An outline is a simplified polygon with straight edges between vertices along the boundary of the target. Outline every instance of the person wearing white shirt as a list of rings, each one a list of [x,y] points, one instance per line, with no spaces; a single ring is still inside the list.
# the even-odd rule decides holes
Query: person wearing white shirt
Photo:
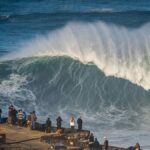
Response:
[[[70,126],[72,130],[75,128],[75,120],[73,116],[70,118]]]

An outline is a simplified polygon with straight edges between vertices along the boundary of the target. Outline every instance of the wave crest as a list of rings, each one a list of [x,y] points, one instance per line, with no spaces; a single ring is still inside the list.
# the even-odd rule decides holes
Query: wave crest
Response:
[[[110,24],[109,25],[101,22],[97,22],[95,23],[70,23],[65,27],[55,31],[51,32],[46,36],[39,36],[29,41],[23,45],[21,49],[13,54],[8,55],[4,58],[9,58],[11,59],[16,58],[38,56],[61,56],[65,55],[75,59],[77,59],[84,63],[92,62],[98,66],[98,68],[102,69],[107,76],[112,75],[116,77],[120,77],[126,79],[143,87],[146,89],[150,89],[150,71],[149,67],[150,63],[150,33],[149,29],[150,23],[138,29],[130,29]]]

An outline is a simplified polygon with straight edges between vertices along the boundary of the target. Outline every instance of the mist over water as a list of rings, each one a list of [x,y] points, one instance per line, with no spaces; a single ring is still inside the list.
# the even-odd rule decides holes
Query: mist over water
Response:
[[[22,46],[21,51],[16,51],[5,58],[9,59],[18,58],[24,57],[41,56],[61,56],[65,55],[75,59],[79,60],[83,63],[93,62],[100,69],[107,75],[112,75],[116,77],[120,77],[128,80],[139,85],[148,90],[150,87],[150,71],[149,67],[150,63],[150,50],[149,52],[150,44],[150,33],[149,28],[150,24],[147,24],[137,29],[132,29],[119,26],[112,24],[106,24],[102,22],[88,23],[84,23],[70,23],[63,28],[54,31],[45,36],[39,36],[35,39],[30,40]]]

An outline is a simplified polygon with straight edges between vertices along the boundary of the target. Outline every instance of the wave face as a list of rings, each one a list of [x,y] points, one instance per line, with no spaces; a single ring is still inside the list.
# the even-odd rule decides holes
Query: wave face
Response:
[[[84,63],[92,62],[107,75],[111,75],[116,77],[120,77],[128,80],[139,85],[148,90],[150,87],[150,71],[149,67],[150,63],[150,33],[149,28],[150,24],[147,24],[138,29],[132,29],[114,25],[112,24],[107,25],[107,24],[100,22],[96,22],[94,23],[71,23],[64,27],[58,30],[51,32],[46,36],[40,36],[24,44],[21,51],[14,52],[14,54],[7,55],[6,58],[14,59],[17,58],[37,56],[43,56],[47,55],[52,56],[61,56],[65,55],[69,57],[77,59]]]
[[[18,50],[2,57],[0,63],[0,105],[4,109],[3,112],[7,113],[8,106],[12,103],[17,109],[22,108],[29,112],[35,110],[38,116],[38,120],[43,121],[48,116],[50,116],[54,125],[55,125],[55,119],[60,113],[63,119],[63,126],[68,126],[68,121],[71,115],[74,115],[76,119],[80,114],[83,118],[84,122],[84,127],[94,132],[97,137],[108,135],[109,139],[113,139],[110,144],[119,145],[126,147],[140,141],[144,147],[142,148],[149,150],[150,146],[148,145],[150,137],[149,132],[150,128],[149,127],[150,121],[149,117],[150,113],[150,92],[149,75],[150,71],[149,66],[149,60],[150,56],[149,49],[150,38],[149,29],[150,24],[147,24],[138,29],[126,28],[112,24],[106,24],[101,22],[89,23],[75,23],[71,22],[66,26],[49,33],[47,36],[38,36],[38,37],[18,46]]]
[[[34,110],[38,113],[39,118],[47,115],[51,115],[51,118],[55,118],[60,112],[63,117],[65,121],[72,115],[82,115],[90,127],[91,123],[95,126],[101,127],[116,128],[132,128],[149,127],[149,121],[148,117],[150,114],[149,109],[150,103],[149,101],[150,93],[142,88],[132,83],[127,80],[122,79],[111,76],[108,77],[92,63],[88,64],[84,64],[79,61],[72,59],[68,57],[52,57],[49,56],[45,57],[37,57],[27,58],[2,62],[0,65],[0,96],[3,101],[0,101],[0,105],[7,108],[11,103],[18,108],[24,108],[27,112]]]

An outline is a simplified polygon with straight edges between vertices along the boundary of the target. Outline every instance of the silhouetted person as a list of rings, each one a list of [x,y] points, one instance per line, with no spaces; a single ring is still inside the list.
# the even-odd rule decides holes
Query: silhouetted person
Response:
[[[128,150],[135,150],[135,147],[133,146],[131,146],[126,149]]]
[[[37,119],[35,112],[34,110],[31,115],[31,129],[34,130],[35,130],[35,123]]]
[[[56,118],[57,125],[57,129],[61,129],[61,124],[63,120],[62,120],[60,116],[58,116],[57,120]]]
[[[94,150],[94,136],[92,132],[89,137],[89,146],[90,150]]]
[[[95,138],[94,143],[94,150],[101,150],[103,149],[100,149],[100,145],[97,139],[98,138]]]
[[[23,117],[22,122],[23,126],[27,127],[27,116],[25,111],[23,111]]]
[[[51,122],[50,118],[47,118],[46,122],[45,126],[46,124],[46,130],[44,130],[48,133],[51,132]]]
[[[104,139],[104,150],[108,150],[109,143],[108,142],[107,138],[105,136]]]
[[[81,131],[82,129],[82,122],[83,122],[80,116],[77,120],[78,127],[78,131]]]
[[[15,125],[16,124],[18,120],[17,115],[18,112],[15,108],[14,106],[12,109],[12,124]]]

